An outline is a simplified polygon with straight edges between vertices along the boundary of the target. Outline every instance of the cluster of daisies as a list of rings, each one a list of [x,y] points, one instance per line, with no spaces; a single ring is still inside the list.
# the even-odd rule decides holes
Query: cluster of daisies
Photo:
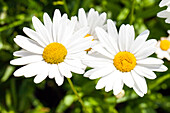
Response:
[[[166,58],[169,62],[170,60],[170,30],[168,30],[168,32],[169,36],[167,37],[161,37],[160,41],[158,41],[157,45],[157,49],[156,51],[157,57],[161,59]],[[166,18],[165,22],[169,24],[170,24],[170,0],[162,0],[159,5],[161,7],[167,6],[167,9],[162,11],[157,14],[158,17],[162,18]]]
[[[121,26],[118,32],[114,22],[111,20],[106,18],[106,13],[100,14],[92,8],[87,14],[81,7],[78,12],[78,17],[75,16],[70,18],[69,20],[67,14],[61,15],[60,11],[56,8],[52,21],[47,13],[44,13],[43,18],[44,24],[38,18],[34,16],[32,19],[33,25],[35,30],[25,27],[23,29],[24,33],[28,36],[17,35],[14,39],[15,43],[21,47],[22,49],[18,51],[14,52],[14,56],[20,57],[9,62],[13,65],[25,65],[14,72],[14,76],[18,77],[23,76],[27,77],[31,77],[35,76],[34,81],[36,83],[42,82],[45,78],[49,77],[50,79],[54,78],[56,83],[60,86],[64,83],[64,77],[68,78],[72,78],[72,72],[82,74],[90,79],[99,79],[95,89],[101,89],[105,87],[105,91],[108,92],[112,90],[114,95],[118,95],[123,92],[123,88],[124,84],[129,87],[134,89],[137,94],[142,97],[147,93],[147,84],[145,78],[152,79],[156,79],[156,74],[152,71],[162,72],[167,70],[167,67],[163,65],[164,62],[160,59],[149,57],[151,55],[157,50],[157,41],[154,39],[147,40],[149,33],[148,29],[135,38],[135,33],[133,25],[121,25]],[[87,66],[93,68],[85,72]],[[168,43],[161,40],[159,43],[162,48],[161,43]]]

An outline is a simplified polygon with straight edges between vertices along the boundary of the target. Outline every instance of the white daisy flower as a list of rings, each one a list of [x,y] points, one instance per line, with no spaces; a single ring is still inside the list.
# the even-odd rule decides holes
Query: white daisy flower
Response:
[[[99,14],[97,10],[96,12],[92,7],[90,10],[88,13],[89,14],[86,14],[83,8],[80,8],[78,12],[78,22],[76,28],[77,29],[79,29],[83,27],[89,27],[90,29],[88,33],[87,33],[85,37],[93,36],[93,43],[92,47],[93,46],[98,42],[98,40],[95,30],[96,27],[100,27],[104,28],[106,25],[105,26],[106,20],[106,13]],[[92,49],[90,48],[85,51],[89,51]]]
[[[166,37],[162,37],[160,41],[158,41],[157,46],[156,44],[157,49],[155,53],[156,53],[158,58],[162,59],[165,58],[170,61],[170,30],[169,33],[168,31],[169,35],[166,39]]]
[[[99,53],[96,57],[88,55],[83,59],[83,63],[88,66],[93,68],[95,68],[88,71],[84,74],[85,77],[89,77],[91,79],[95,79],[100,78],[96,86],[96,89],[100,89],[105,87],[105,91],[107,92],[113,90],[114,95],[118,95],[122,90],[124,84],[131,88],[133,88],[138,95],[142,97],[143,95],[147,93],[147,85],[144,77],[151,79],[155,79],[156,77],[155,73],[152,71],[157,71],[159,72],[166,71],[167,67],[163,65],[163,61],[159,59],[151,57],[147,57],[149,56],[155,52],[156,48],[155,46],[157,42],[155,39],[153,39],[146,41],[147,38],[149,34],[149,31],[147,30],[142,33],[135,39],[135,34],[133,26],[127,25],[121,25],[120,29],[118,34],[115,24],[110,20],[107,21],[107,26],[108,32],[107,32],[101,28],[96,28],[96,32],[99,39],[102,45],[98,44],[92,48]]]
[[[82,51],[89,48],[91,44],[92,37],[84,38],[83,37],[89,32],[89,28],[85,27],[81,29],[80,29],[76,32],[74,32],[75,26],[77,22],[77,18],[73,17],[70,22],[70,20],[68,20],[67,14],[61,15],[60,11],[56,8],[53,19],[53,24],[48,14],[46,13],[45,12],[43,18],[44,22],[44,26],[38,18],[34,16],[32,19],[33,25],[35,29],[35,31],[31,29],[27,28],[23,28],[24,33],[30,38],[24,37],[26,36],[17,35],[14,39],[17,45],[24,49],[14,52],[14,56],[21,57],[13,60],[10,63],[13,65],[25,65],[14,72],[14,76],[20,77],[19,76],[31,77],[36,75],[37,76],[33,79],[35,83],[39,83],[44,80],[48,75],[50,79],[51,78],[55,78],[56,83],[60,86],[61,85],[62,85],[64,80],[64,76],[68,78],[72,78],[72,73],[70,72],[74,72],[79,74],[83,74],[86,67],[87,66],[83,65],[79,57],[83,55]]]
[[[165,22],[168,23],[170,23],[170,0],[162,0],[159,5],[161,7],[167,6],[167,9],[158,13],[157,16],[161,18],[166,18]]]

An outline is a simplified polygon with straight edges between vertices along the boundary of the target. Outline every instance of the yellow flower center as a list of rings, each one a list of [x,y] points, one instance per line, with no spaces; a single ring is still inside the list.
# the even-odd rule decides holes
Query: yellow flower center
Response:
[[[84,38],[91,36],[93,35],[87,34]],[[89,48],[89,49],[84,50],[87,51],[87,52],[91,50],[93,48]],[[94,41],[94,39],[91,40]]]
[[[130,72],[133,68],[134,70],[134,68],[136,65],[136,59],[134,55],[132,53],[124,51],[125,52],[120,52],[116,54],[114,60],[113,58],[114,63],[113,63],[116,68],[122,72]]]
[[[55,43],[51,43],[44,48],[43,55],[42,54],[44,61],[45,59],[45,62],[52,64],[57,64],[63,62],[67,54],[67,49],[60,43],[53,42]]]
[[[168,40],[161,40],[160,44],[160,48],[165,51],[167,51],[170,47],[170,41]]]

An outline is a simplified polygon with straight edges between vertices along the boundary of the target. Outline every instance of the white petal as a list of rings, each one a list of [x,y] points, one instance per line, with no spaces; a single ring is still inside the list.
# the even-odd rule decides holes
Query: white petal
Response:
[[[109,38],[109,35],[101,28],[97,27],[95,30],[98,37],[98,38],[104,46],[109,52],[110,54],[115,55],[116,53],[116,51],[110,42],[108,38]]]
[[[169,14],[170,16],[170,12],[169,12],[165,10],[162,11],[158,13],[157,14],[158,17],[163,18],[167,18],[168,16]]]
[[[103,77],[97,82],[96,89],[100,89],[104,88],[110,77],[109,76],[105,76]]]
[[[53,39],[55,43],[57,41],[58,31],[59,26],[61,18],[61,14],[59,10],[57,8],[54,13],[53,20],[53,37],[55,39]]]
[[[140,34],[135,40],[133,44],[132,44],[130,48],[130,52],[134,54],[142,47],[146,40],[149,34],[149,32],[150,31],[146,30]]]
[[[18,69],[14,72],[14,76],[19,77],[20,76],[31,77],[36,75],[40,72],[41,68],[39,68],[42,64],[42,62],[35,62],[37,63],[32,63],[22,67]]]
[[[136,83],[135,83],[133,88],[136,93],[141,97],[145,96],[144,95],[144,94],[137,85]]]
[[[123,23],[123,26],[122,24],[119,30],[119,35],[118,42],[120,51],[127,51],[126,48],[126,43],[128,39],[128,35],[127,32],[126,27]]]
[[[80,25],[87,26],[87,21],[86,14],[83,8],[80,8],[78,12],[78,14],[79,22],[82,24]]]
[[[83,74],[85,71],[86,70],[79,67],[76,67],[69,65],[66,66],[71,70],[69,71],[79,74]]]
[[[123,81],[128,87],[132,88],[134,85],[134,81],[130,72],[125,72],[127,73],[123,73],[122,79],[123,77]]]
[[[115,24],[112,20],[108,19],[107,21],[107,25],[108,33],[111,37],[110,41],[112,44],[113,40],[117,40],[118,38],[118,32]]]
[[[13,54],[14,56],[19,57],[23,57],[33,55],[37,55],[37,54],[24,50],[18,50],[20,51],[15,51]]]
[[[15,59],[11,61],[10,60],[10,64],[15,65],[24,65],[30,63],[41,61],[43,60],[42,56],[40,55],[30,55],[32,56],[28,56],[20,58]]]
[[[131,73],[134,80],[139,89],[145,94],[147,93],[147,86],[146,81],[144,77],[139,75],[134,71],[132,69]]]
[[[71,74],[69,67],[68,69],[67,63],[66,65],[63,61],[62,63],[59,63],[58,65],[60,73],[64,76],[68,78],[71,78],[72,76],[72,72]]]
[[[80,41],[84,41],[79,39],[83,38],[82,39],[86,36],[89,31],[89,27],[84,27],[80,29],[74,33],[72,37],[68,40],[67,41],[67,42],[65,46],[68,48],[74,47],[77,43],[78,44],[83,43]],[[86,39],[86,38],[85,37],[85,39]],[[71,42],[73,43],[70,43]]]
[[[147,67],[153,71],[160,72],[164,72],[168,70],[168,68],[166,66],[162,65],[158,68],[151,68]]]
[[[151,55],[156,51],[156,47],[149,47],[146,49],[144,49],[135,54],[135,56],[137,60],[146,58],[147,57]]]
[[[170,4],[170,1],[168,0],[162,0],[159,5],[161,7],[165,6],[169,4]]]
[[[41,82],[48,76],[49,70],[50,65],[45,62],[44,63],[41,67],[41,72],[38,74],[37,75],[34,79],[35,84],[36,83],[40,83]]]
[[[80,44],[75,45],[72,47],[67,49],[69,53],[74,53],[81,52],[85,50],[90,48],[91,47],[93,42],[91,41],[92,39],[92,37],[86,37],[88,38],[80,39],[78,40],[84,40],[83,43],[78,43]]]
[[[63,84],[64,80],[64,76],[61,75],[58,68],[57,64],[52,64],[49,72],[49,78],[55,78],[55,80],[59,87],[60,86]]]
[[[33,30],[26,27],[24,27],[23,30],[25,34],[29,37],[34,40],[43,47],[46,47],[47,44],[45,39],[38,34],[38,33]]]
[[[89,56],[87,57],[85,57],[82,62],[84,62],[82,63],[88,66],[93,68],[100,67],[109,66],[113,66],[113,60],[104,58],[97,58]]]
[[[98,70],[97,70],[93,73],[91,74],[89,78],[92,79],[97,79],[97,78],[105,76],[109,74],[114,71],[114,67],[115,68],[112,64],[112,66],[102,67],[104,68],[98,68]]]
[[[111,54],[107,51],[100,45],[98,45],[100,44],[96,45],[93,47],[91,48],[98,52],[107,57],[111,59],[114,59],[114,55]]]
[[[52,34],[52,23],[51,19],[47,13],[44,13],[43,17],[44,23],[44,24],[46,28],[49,33],[50,37],[49,38],[50,43],[54,42]]]
[[[152,70],[145,67],[140,66],[136,66],[134,69],[134,71],[140,75],[145,77],[149,79],[155,79],[156,77],[156,75]]]
[[[140,59],[142,60],[137,60],[137,64],[144,65],[160,65],[164,63],[163,60],[156,58],[148,57],[150,58]]]
[[[42,54],[44,49],[41,47],[34,41],[23,36],[17,35],[16,38],[14,38],[15,43],[21,47],[22,48],[28,51],[39,54]]]
[[[39,36],[40,34],[42,38],[43,36],[44,40],[45,38],[48,44],[51,43],[51,39],[50,41],[51,38],[49,33],[45,27],[42,23],[37,17],[33,16],[32,19],[33,25],[35,29],[39,34]]]
[[[71,66],[72,66],[84,69],[86,68],[86,66],[82,64],[83,63],[79,60],[78,59],[74,60],[65,59],[64,62]]]
[[[113,87],[113,91],[114,95],[115,95],[119,94],[122,90],[123,88],[123,84],[124,86],[122,79],[118,78],[120,79],[117,78],[115,82]],[[120,76],[120,74],[116,75],[119,76]]]

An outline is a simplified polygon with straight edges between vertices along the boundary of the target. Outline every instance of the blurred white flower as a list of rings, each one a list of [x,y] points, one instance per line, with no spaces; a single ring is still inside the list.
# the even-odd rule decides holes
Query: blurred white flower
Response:
[[[85,37],[92,36],[93,36],[93,43],[92,47],[93,46],[98,42],[98,38],[96,34],[95,29],[96,27],[100,27],[105,28],[106,26],[106,13],[99,14],[97,10],[96,12],[92,7],[87,14],[85,12],[83,8],[80,8],[78,12],[78,22],[76,28],[77,30],[83,27],[89,27],[90,29],[88,33],[87,33]],[[92,49],[90,48],[85,51],[89,51]]]
[[[170,31],[168,31],[169,35],[168,37],[162,37],[160,41],[158,41],[157,46],[156,44],[157,49],[155,53],[156,53],[158,58],[162,59],[165,58],[170,61]]]
[[[155,73],[152,71],[162,72],[167,70],[167,67],[162,64],[165,63],[161,60],[156,58],[148,57],[149,56],[154,53],[156,49],[156,45],[157,41],[153,39],[146,41],[147,38],[149,34],[149,31],[147,30],[142,33],[135,39],[135,34],[133,26],[127,25],[122,25],[120,28],[119,33],[118,33],[115,25],[112,20],[108,20],[107,23],[107,28],[108,32],[107,32],[101,28],[97,27],[96,30],[97,35],[102,45],[98,44],[92,48],[99,53],[94,56],[86,55],[85,59],[83,61],[84,64],[88,66],[93,68],[85,73],[84,75],[85,77],[89,77],[91,79],[95,79],[100,78],[96,86],[96,89],[100,89],[105,87],[105,91],[107,92],[113,90],[114,95],[118,95],[122,90],[125,83],[128,87],[129,87],[134,89],[137,94],[142,97],[143,95],[147,93],[147,86],[146,81],[144,77],[151,79],[155,79],[156,77]]]
[[[41,22],[37,17],[33,17],[32,20],[35,31],[31,29],[27,28],[23,28],[24,33],[30,38],[24,37],[26,36],[17,35],[14,39],[17,45],[24,49],[14,52],[14,56],[21,57],[13,60],[10,63],[13,65],[25,65],[14,72],[14,76],[20,77],[19,76],[31,77],[36,75],[37,76],[33,79],[35,83],[39,83],[44,80],[48,75],[50,79],[51,78],[55,78],[56,83],[60,86],[61,85],[62,85],[64,80],[64,76],[68,78],[72,78],[72,72],[83,74],[86,67],[85,64],[84,66],[79,58],[85,54],[82,51],[89,48],[91,44],[92,37],[84,38],[83,37],[89,32],[89,28],[88,27],[84,27],[75,32],[74,31],[77,21],[77,17],[74,17],[70,20],[68,19],[67,14],[61,15],[60,11],[57,8],[54,13],[53,20],[53,24],[48,14],[46,13],[45,12],[43,18],[44,22],[44,26]]]
[[[159,5],[161,7],[167,6],[167,9],[162,11],[157,14],[158,17],[162,18],[166,18],[165,22],[168,23],[170,23],[170,0],[162,0]]]

